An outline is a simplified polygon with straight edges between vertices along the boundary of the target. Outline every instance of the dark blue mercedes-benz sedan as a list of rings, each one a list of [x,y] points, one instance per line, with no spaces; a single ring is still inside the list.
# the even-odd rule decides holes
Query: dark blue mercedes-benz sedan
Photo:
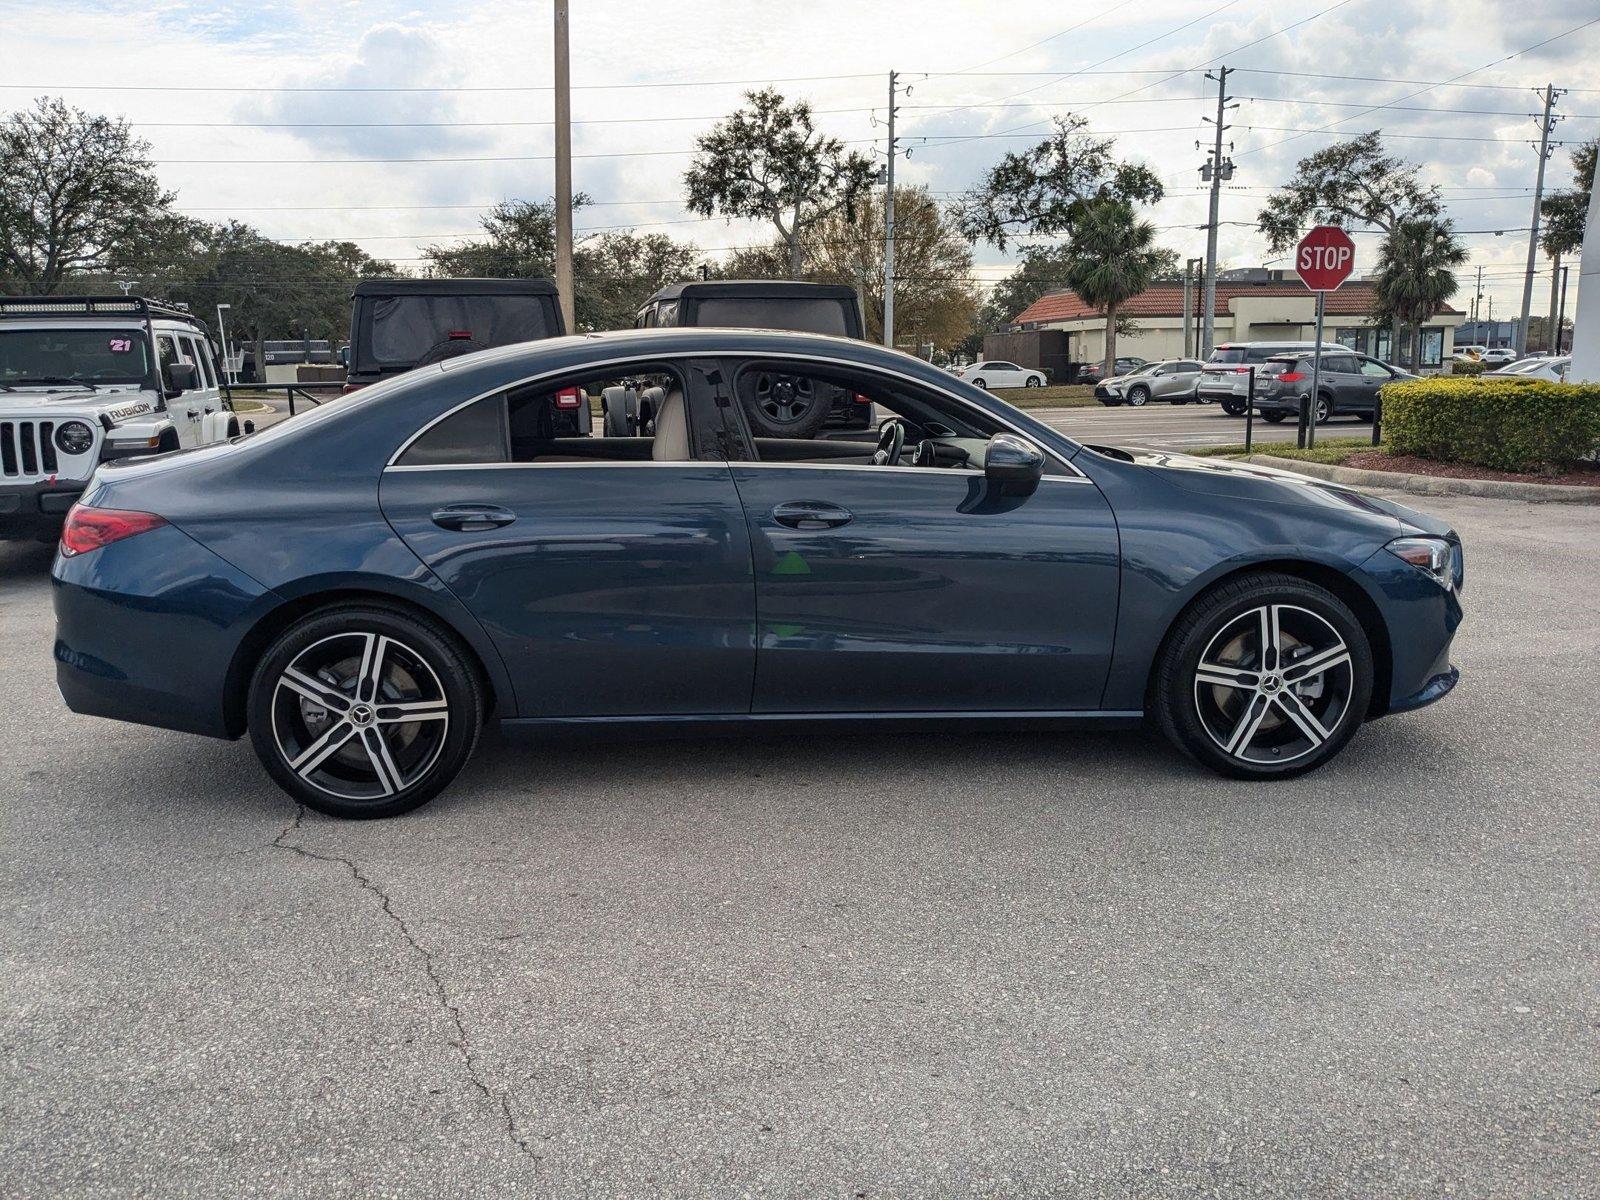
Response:
[[[1389,502],[1280,472],[1083,445],[913,357],[849,340],[761,331],[682,328],[565,338],[469,355],[380,384],[259,434],[173,456],[103,465],[67,522],[54,568],[59,688],[74,711],[220,737],[250,736],[268,772],[297,799],[327,813],[356,817],[398,814],[431,799],[461,770],[489,718],[514,726],[705,726],[728,722],[1047,720],[1098,726],[1149,718],[1196,760],[1236,778],[1290,777],[1333,758],[1365,720],[1436,701],[1457,682],[1448,647],[1462,615],[1460,541],[1446,525]],[[843,388],[881,419],[875,435],[817,429],[806,408]],[[600,429],[575,435],[560,412],[596,398],[604,407]]]

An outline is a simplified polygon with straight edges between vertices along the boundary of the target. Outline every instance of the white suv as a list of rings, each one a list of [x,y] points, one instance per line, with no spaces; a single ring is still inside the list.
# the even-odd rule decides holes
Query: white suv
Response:
[[[85,487],[99,462],[112,458],[163,453],[223,440],[240,433],[205,326],[188,312],[133,296],[85,297],[0,297],[0,540],[55,537],[65,513]]]

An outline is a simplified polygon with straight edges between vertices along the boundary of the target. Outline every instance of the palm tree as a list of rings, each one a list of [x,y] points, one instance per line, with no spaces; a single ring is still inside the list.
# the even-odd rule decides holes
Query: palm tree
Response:
[[[1155,276],[1171,268],[1175,260],[1173,253],[1155,246],[1155,226],[1137,218],[1130,202],[1106,198],[1090,203],[1074,226],[1066,261],[1065,281],[1087,306],[1105,311],[1106,333],[1104,372],[1107,378],[1115,373],[1118,309],[1128,300],[1146,290]]]
[[[1380,312],[1412,328],[1411,369],[1419,367],[1422,327],[1459,289],[1455,270],[1466,263],[1467,252],[1454,235],[1450,221],[1431,217],[1401,222],[1384,238],[1380,248],[1376,287]]]

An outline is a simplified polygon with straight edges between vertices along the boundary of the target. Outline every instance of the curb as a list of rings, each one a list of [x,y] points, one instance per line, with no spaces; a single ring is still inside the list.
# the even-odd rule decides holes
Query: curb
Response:
[[[1370,488],[1382,488],[1420,495],[1461,495],[1542,503],[1600,504],[1600,487],[1451,478],[1361,469],[1284,459],[1265,454],[1253,454],[1248,457],[1249,462],[1344,484]]]

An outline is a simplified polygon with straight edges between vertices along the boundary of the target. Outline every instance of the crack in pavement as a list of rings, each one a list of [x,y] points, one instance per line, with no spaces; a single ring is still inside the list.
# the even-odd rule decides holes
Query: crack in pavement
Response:
[[[310,850],[287,839],[301,828],[306,809],[303,804],[297,804],[295,817],[275,837],[270,846],[316,861],[340,865],[349,871],[354,882],[375,896],[381,910],[394,924],[419,959],[442,1008],[454,1026],[457,1036],[452,1044],[460,1053],[470,1084],[489,1103],[497,1107],[504,1119],[505,1133],[519,1151],[537,1166],[541,1160],[523,1135],[511,1107],[509,1093],[496,1093],[489,1087],[471,1047],[460,1010],[452,1000],[437,970],[432,952],[418,942],[403,918],[394,910],[391,899],[384,890],[367,877],[352,859]]]

